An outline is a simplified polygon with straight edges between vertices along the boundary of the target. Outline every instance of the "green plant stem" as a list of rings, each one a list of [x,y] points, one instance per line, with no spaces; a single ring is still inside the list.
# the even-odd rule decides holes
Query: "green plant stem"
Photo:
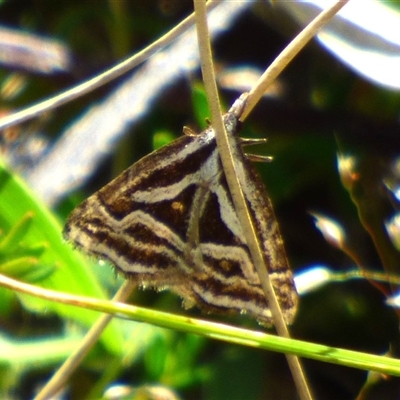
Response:
[[[158,326],[183,332],[196,334],[234,344],[294,355],[339,365],[373,371],[395,376],[400,376],[400,360],[382,356],[375,355],[307,342],[299,340],[284,338],[258,331],[253,331],[227,325],[158,311],[121,303],[67,294],[41,288],[17,281],[0,274],[0,286],[16,291],[57,302],[107,313],[138,321],[152,324]]]

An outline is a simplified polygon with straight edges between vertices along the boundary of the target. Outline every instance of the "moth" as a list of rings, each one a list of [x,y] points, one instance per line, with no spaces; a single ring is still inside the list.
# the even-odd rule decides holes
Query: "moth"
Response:
[[[195,305],[204,311],[216,313],[241,313],[250,315],[262,324],[268,326],[272,325],[272,316],[249,253],[245,237],[237,216],[223,170],[216,142],[214,130],[211,125],[199,134],[188,133],[141,159],[73,210],[65,225],[64,236],[85,252],[111,262],[118,271],[144,288],[169,289],[183,298],[183,304],[186,309]],[[239,121],[246,100],[241,96],[223,118],[237,165],[238,175],[256,231],[260,241],[271,280],[286,322],[292,323],[297,307],[298,297],[271,202],[261,179],[242,149],[245,140],[237,136]]]

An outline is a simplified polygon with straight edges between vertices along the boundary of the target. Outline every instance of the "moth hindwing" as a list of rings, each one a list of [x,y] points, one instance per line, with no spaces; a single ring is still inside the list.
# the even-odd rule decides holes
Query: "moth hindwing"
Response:
[[[265,325],[272,325],[272,317],[251,258],[232,200],[221,164],[213,128],[210,126],[200,134],[183,136],[141,159],[77,207],[69,217],[64,230],[65,237],[88,253],[110,261],[117,270],[144,287],[159,289],[169,289],[181,296],[186,307],[196,305],[204,311],[221,313],[236,312],[249,314]],[[223,119],[232,145],[240,182],[265,256],[265,262],[286,322],[291,323],[296,311],[298,298],[273,209],[263,183],[252,165],[244,154],[237,133],[238,120],[245,102],[239,98]]]

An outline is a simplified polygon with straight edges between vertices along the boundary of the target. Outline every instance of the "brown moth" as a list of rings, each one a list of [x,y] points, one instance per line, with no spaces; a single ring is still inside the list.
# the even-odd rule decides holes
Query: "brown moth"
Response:
[[[229,313],[235,312],[248,314],[267,326],[272,324],[272,317],[251,258],[232,200],[221,164],[213,128],[210,126],[200,134],[183,136],[138,161],[111,182],[87,199],[72,212],[67,221],[64,232],[65,237],[86,252],[109,261],[127,278],[146,288],[169,289],[183,297],[185,307],[197,306],[207,312]],[[237,136],[238,123],[246,100],[239,98],[223,118],[232,145],[240,182],[264,253],[269,274],[286,322],[292,323],[296,311],[298,298],[273,209],[263,183],[255,169],[242,150],[243,141]]]

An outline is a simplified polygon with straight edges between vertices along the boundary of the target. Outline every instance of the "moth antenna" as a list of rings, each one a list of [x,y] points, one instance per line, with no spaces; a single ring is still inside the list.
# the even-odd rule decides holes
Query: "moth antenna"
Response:
[[[268,139],[266,138],[240,138],[240,141],[243,148],[243,146],[247,146],[254,145],[263,144],[267,143]]]
[[[271,156],[265,156],[261,155],[249,154],[245,153],[245,154],[247,158],[248,159],[253,162],[269,162],[273,161],[273,157]]]

